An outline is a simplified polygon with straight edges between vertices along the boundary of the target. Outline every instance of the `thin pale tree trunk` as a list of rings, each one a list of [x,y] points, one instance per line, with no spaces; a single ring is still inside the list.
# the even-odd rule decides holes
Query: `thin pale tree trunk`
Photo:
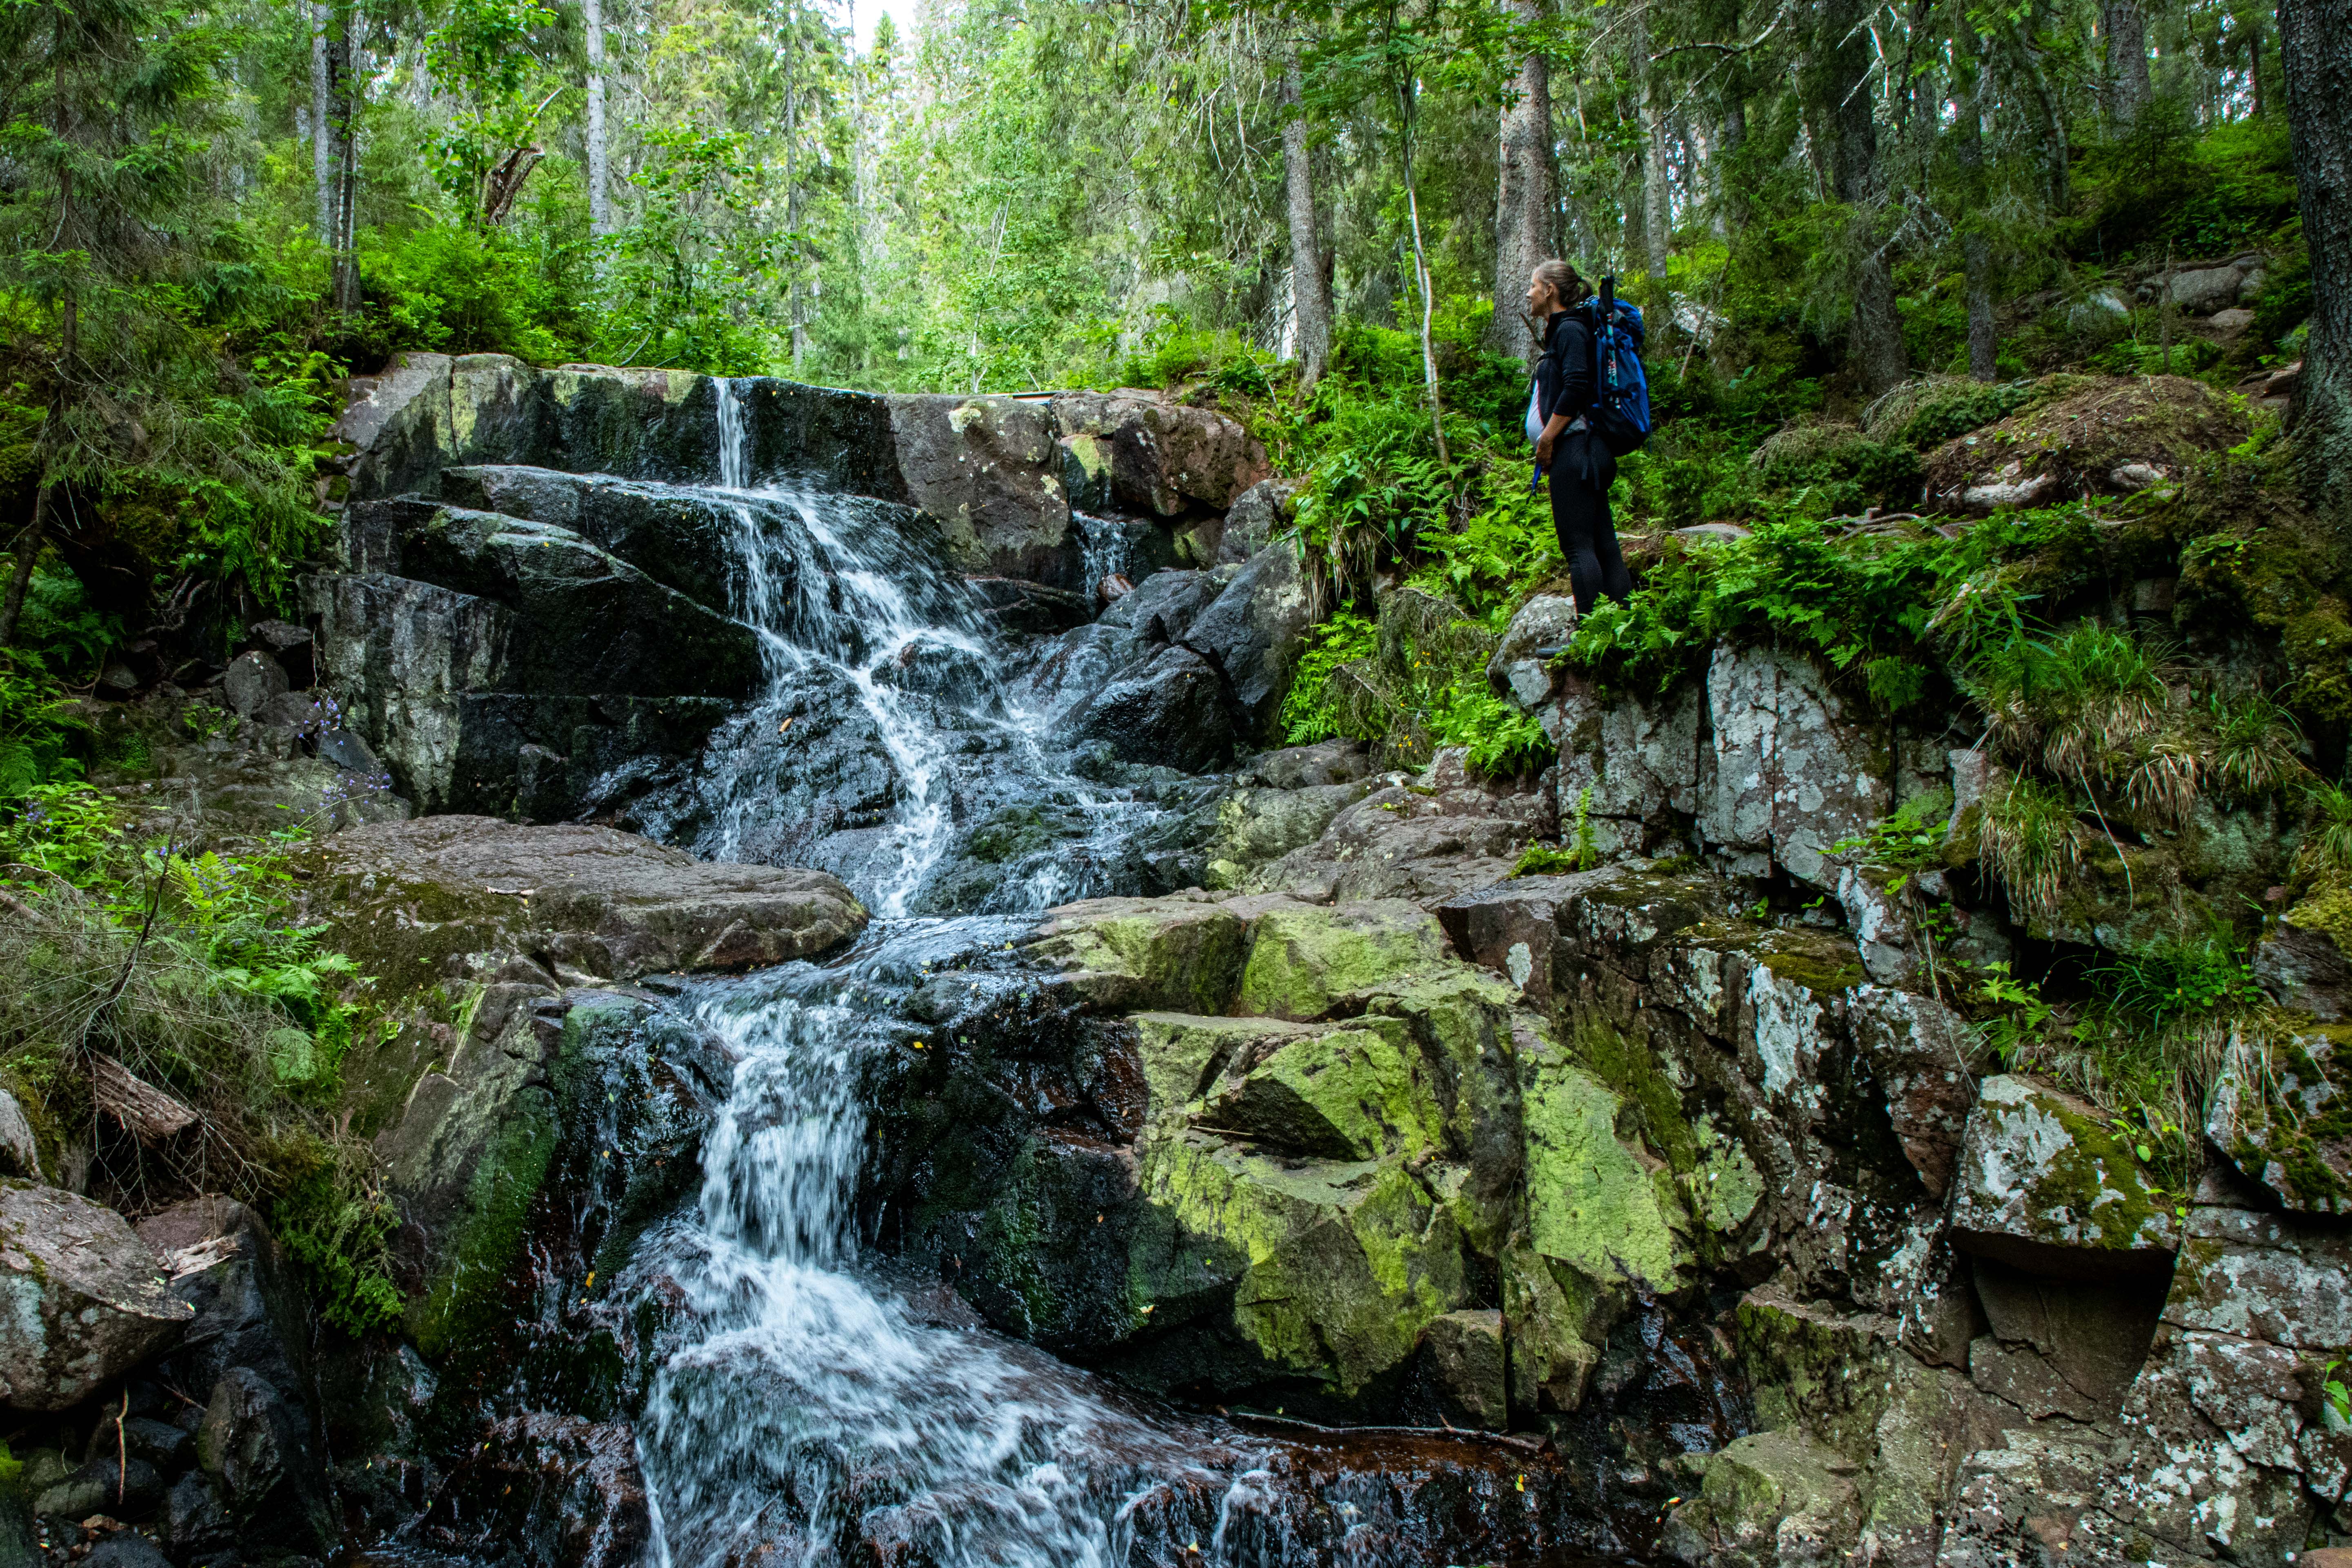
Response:
[[[1540,345],[1521,304],[1534,268],[1557,253],[1558,181],[1554,161],[1548,60],[1532,51],[1522,61],[1515,99],[1501,117],[1497,212],[1495,312],[1486,335],[1487,348],[1532,365]],[[1522,23],[1531,25],[1542,18],[1541,0],[1513,0],[1515,14]]]
[[[1420,331],[1428,400],[1435,447],[1441,465],[1450,468],[1450,458],[1443,427],[1442,402],[1433,351],[1433,298],[1418,209],[1413,137],[1415,115],[1412,81],[1408,78],[1399,81],[1402,163],[1416,280],[1421,293],[1423,308]]]
[[[1322,377],[1330,353],[1332,326],[1328,276],[1318,230],[1312,153],[1303,103],[1303,82],[1295,52],[1285,64],[1282,92],[1286,108],[1283,139],[1296,345],[1302,388],[1312,388]]]
[[[2279,54],[2305,235],[2310,254],[2314,301],[2295,410],[2294,437],[2304,486],[2311,501],[2352,526],[2352,0],[2283,0],[2278,9]]]
[[[605,116],[605,87],[606,56],[602,0],[583,0],[587,68],[585,89],[585,147],[592,236],[600,238],[611,233],[613,227],[609,187],[609,169]]]
[[[1637,7],[1633,13],[1631,49],[1639,93],[1639,110],[1643,138],[1643,223],[1646,268],[1651,279],[1663,287],[1667,275],[1671,239],[1672,210],[1663,107],[1652,60],[1646,7]]]
[[[331,15],[325,0],[314,0],[310,8],[311,27],[310,72],[311,98],[310,116],[312,133],[313,169],[318,234],[321,243],[331,247],[337,229],[336,181],[337,161],[332,129],[332,67],[329,32]]]

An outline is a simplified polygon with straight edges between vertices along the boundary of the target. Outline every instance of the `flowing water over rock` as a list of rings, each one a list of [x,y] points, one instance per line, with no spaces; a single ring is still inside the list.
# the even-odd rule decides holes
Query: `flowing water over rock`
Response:
[[[660,1562],[689,1568],[748,1562],[1019,1564],[1400,1563],[1448,1561],[1450,1551],[1526,1560],[1540,1542],[1591,1536],[1570,1523],[1558,1467],[1476,1443],[1421,1435],[1326,1443],[1276,1441],[1213,1419],[1139,1406],[1097,1378],[989,1331],[941,1284],[898,1278],[865,1244],[877,1217],[861,1211],[861,1187],[875,1150],[866,1099],[893,1059],[929,1047],[914,995],[950,971],[961,990],[1012,992],[1034,984],[1007,950],[1033,921],[1007,917],[1145,881],[1135,847],[1164,812],[1147,791],[1086,778],[1049,739],[1054,696],[992,632],[981,602],[903,508],[749,482],[730,395],[721,394],[722,503],[736,521],[736,609],[761,636],[769,693],[714,738],[705,775],[639,806],[649,829],[707,856],[821,865],[845,877],[881,917],[848,956],[695,987],[678,1005],[736,1060],[732,1088],[704,1144],[699,1194],[641,1240],[619,1296],[667,1303],[638,1430]],[[1001,911],[925,918],[935,908]]]

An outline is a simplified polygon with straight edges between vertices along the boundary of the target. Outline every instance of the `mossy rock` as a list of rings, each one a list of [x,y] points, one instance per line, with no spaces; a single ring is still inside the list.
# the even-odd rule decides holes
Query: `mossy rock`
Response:
[[[1356,1026],[1302,1031],[1227,1073],[1210,1091],[1202,1113],[1214,1127],[1281,1149],[1341,1161],[1367,1160],[1392,1154],[1408,1158],[1438,1146],[1442,1115],[1426,1067],[1402,1020],[1368,1018]]]
[[[1172,1217],[1189,1242],[1230,1249],[1244,1265],[1232,1297],[1229,1331],[1256,1352],[1271,1374],[1307,1380],[1342,1398],[1351,1398],[1403,1368],[1431,1321],[1466,1303],[1462,1240],[1448,1213],[1412,1173],[1395,1163],[1283,1160],[1235,1147],[1203,1132],[1149,1139],[1141,1184],[1145,1199]]]
[[[1851,1557],[1864,1521],[1858,1465],[1798,1429],[1753,1434],[1738,1439],[1706,1459],[1699,1497],[1676,1508],[1667,1519],[1662,1544],[1678,1561],[1718,1564],[1725,1568],[1782,1568],[1794,1563],[1833,1563]]]
[[[2021,1268],[2079,1278],[2098,1278],[2120,1270],[2168,1268],[2180,1235],[2171,1198],[2139,1161],[2129,1139],[2101,1121],[2092,1107],[2040,1081],[2015,1074],[1986,1079],[1967,1124],[1953,1184],[1949,1224],[1954,1241],[1965,1249]]]
[[[1418,906],[1400,900],[1376,900],[1325,906],[1286,900],[1259,915],[1251,927],[1248,952],[1234,1009],[1242,1014],[1298,1019],[1321,1017],[1342,997],[1450,961],[1445,938],[1434,917]]]
[[[2234,1063],[2216,1088],[2208,1111],[2207,1135],[2245,1175],[2270,1188],[2291,1211],[2322,1214],[2352,1214],[2352,1023],[2307,1024],[2275,1047],[2266,1084],[2250,1082]]]
[[[1528,1244],[1536,1254],[1573,1268],[1601,1289],[1629,1288],[1654,1296],[1669,1296],[1690,1283],[1695,1259],[1688,1236],[1691,1222],[1672,1167],[1643,1145],[1636,1131],[1641,1118],[1633,1106],[1596,1077],[1553,1050],[1521,1058]]]
[[[1095,900],[1052,910],[1025,943],[1029,959],[1064,976],[1063,983],[1097,1012],[1121,1013],[1160,1010],[1193,1015],[1223,1015],[1240,985],[1249,925],[1244,902],[1177,898]]]

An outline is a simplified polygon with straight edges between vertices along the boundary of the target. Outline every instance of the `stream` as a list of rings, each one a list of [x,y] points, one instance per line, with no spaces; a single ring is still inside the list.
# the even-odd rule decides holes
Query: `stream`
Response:
[[[648,830],[709,858],[821,865],[846,879],[877,917],[848,954],[688,986],[674,1003],[735,1062],[731,1086],[704,1143],[700,1191],[641,1239],[623,1289],[665,1293],[673,1305],[636,1426],[662,1568],[871,1563],[973,1565],[1440,1563],[1457,1544],[1540,1541],[1557,1494],[1528,1484],[1517,1451],[1435,1434],[1301,1441],[1133,1400],[1108,1382],[990,1330],[938,1282],[896,1274],[859,1203],[876,1132],[860,1092],[877,1059],[922,1032],[905,1005],[927,978],[950,972],[973,993],[1029,985],[1007,949],[1045,907],[1138,887],[1132,844],[1170,809],[1150,790],[1085,776],[1050,738],[1062,706],[899,508],[758,481],[743,471],[740,420],[722,383],[723,473],[709,499],[734,518],[736,613],[760,632],[768,691],[714,739],[703,774],[644,807]],[[865,808],[811,827],[804,787],[813,770],[866,780]],[[972,840],[1009,816],[1045,829],[976,858]]]

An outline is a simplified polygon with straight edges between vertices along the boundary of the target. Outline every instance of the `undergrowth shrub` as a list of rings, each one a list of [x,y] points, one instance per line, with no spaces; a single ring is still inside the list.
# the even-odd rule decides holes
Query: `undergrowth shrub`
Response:
[[[398,1304],[384,1262],[394,1222],[364,1149],[345,1137],[332,1117],[341,1059],[368,1023],[351,960],[319,944],[320,929],[294,922],[288,855],[302,835],[294,829],[234,853],[194,852],[130,832],[105,796],[75,786],[37,787],[0,824],[0,1072],[24,1095],[43,1135],[45,1163],[61,1163],[68,1141],[82,1143],[93,1192],[134,1215],[194,1192],[224,1192],[271,1213],[310,1275],[330,1320],[354,1331],[383,1320]]]

